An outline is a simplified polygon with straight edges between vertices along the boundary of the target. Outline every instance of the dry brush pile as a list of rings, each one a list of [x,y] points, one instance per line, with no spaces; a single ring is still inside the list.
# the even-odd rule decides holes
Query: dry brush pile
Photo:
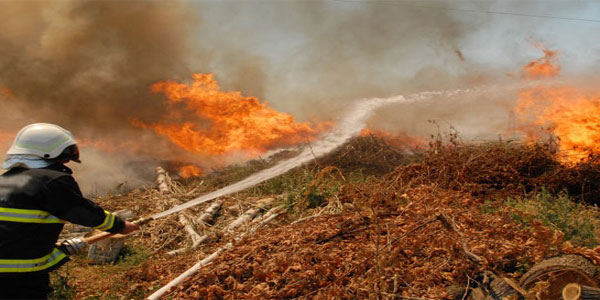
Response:
[[[239,243],[216,260],[211,267],[202,270],[171,294],[176,298],[237,299],[282,299],[295,298],[334,299],[385,299],[423,297],[432,299],[453,298],[462,299],[468,295],[466,287],[482,285],[480,275],[485,269],[517,280],[529,267],[545,258],[569,251],[561,233],[538,223],[525,227],[515,221],[510,210],[499,210],[493,213],[484,213],[481,208],[484,201],[535,191],[543,187],[558,192],[571,186],[580,186],[600,170],[593,161],[574,166],[560,165],[548,146],[505,143],[491,143],[474,145],[434,143],[420,162],[400,166],[383,178],[375,178],[364,183],[344,185],[337,196],[345,208],[340,214],[322,216],[287,226],[263,230]],[[595,192],[593,185],[586,188],[570,190],[576,197]],[[347,162],[331,161],[331,165],[348,166]]]
[[[223,254],[212,266],[203,270],[171,294],[176,298],[189,299],[280,299],[295,298],[340,299],[388,298],[393,295],[420,296],[437,299],[449,296],[447,286],[466,285],[469,278],[476,279],[478,273],[486,267],[503,272],[516,272],[518,263],[537,261],[549,253],[556,252],[562,240],[561,236],[544,227],[537,228],[534,234],[508,221],[505,215],[484,215],[478,208],[477,201],[470,196],[455,192],[441,192],[429,186],[411,189],[407,194],[398,195],[394,193],[376,196],[371,200],[356,197],[358,193],[364,193],[364,186],[358,191],[347,191],[348,200],[353,199],[355,209],[350,209],[337,216],[323,216],[289,226],[263,230],[237,244],[236,248]],[[474,261],[468,252],[475,254],[482,261]]]
[[[214,233],[208,243],[174,257],[165,256],[166,252],[190,245],[190,241],[175,215],[150,225],[137,242],[152,251],[143,262],[129,267],[118,279],[126,283],[116,292],[126,298],[147,296],[193,264],[229,242],[234,243],[213,261],[170,292],[167,296],[177,299],[408,299],[415,296],[424,299],[466,299],[471,288],[483,285],[481,274],[485,270],[517,280],[529,267],[547,257],[567,252],[587,253],[590,258],[598,254],[590,249],[569,246],[561,232],[535,221],[525,225],[515,221],[515,211],[510,208],[483,211],[484,203],[501,202],[510,197],[532,193],[544,188],[555,194],[565,190],[577,199],[598,202],[599,188],[591,181],[600,176],[598,160],[591,159],[582,164],[569,166],[559,164],[548,146],[511,143],[466,144],[435,142],[425,152],[409,155],[372,136],[354,139],[333,153],[304,168],[318,172],[302,188],[299,200],[287,204],[284,196],[277,199],[288,210],[274,222],[240,239],[235,239],[239,234],[218,233],[235,217],[224,211],[215,225],[206,230]],[[164,202],[165,208],[207,192],[212,188],[210,184],[191,181],[192,185],[182,185],[178,196],[164,197],[154,191],[137,191],[127,196],[130,200],[146,197],[135,205],[140,215],[160,211],[155,202]],[[249,204],[258,192],[270,197],[268,181],[248,194],[241,193],[225,199],[226,206]],[[77,288],[79,296],[98,295],[98,286],[80,280]],[[357,181],[348,180],[352,173],[358,171],[369,176]],[[306,205],[316,193],[324,198],[315,205]],[[207,207],[200,206],[185,213],[196,215]],[[104,203],[120,208],[108,199]],[[91,269],[83,263],[76,268]],[[130,291],[130,286],[135,286],[137,292]],[[282,176],[297,176],[293,172]],[[131,207],[131,202],[122,205]]]

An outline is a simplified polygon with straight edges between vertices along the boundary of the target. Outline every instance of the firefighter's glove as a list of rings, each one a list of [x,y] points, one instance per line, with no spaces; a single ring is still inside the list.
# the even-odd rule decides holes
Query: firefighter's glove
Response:
[[[82,254],[85,250],[87,248],[88,244],[85,240],[78,238],[74,238],[63,241],[60,245],[61,249],[65,253],[69,255],[73,255]]]

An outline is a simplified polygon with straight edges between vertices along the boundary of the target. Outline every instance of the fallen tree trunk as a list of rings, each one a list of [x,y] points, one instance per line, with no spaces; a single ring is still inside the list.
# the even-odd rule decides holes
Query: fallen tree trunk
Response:
[[[564,300],[579,300],[579,299],[583,300],[600,299],[600,289],[583,285],[576,283],[570,283],[565,286],[562,291],[562,295]]]
[[[201,238],[201,236],[196,232],[192,226],[191,222],[182,214],[180,214],[179,217],[179,221],[183,226],[184,224],[184,230],[187,232],[191,239],[194,247],[198,244]]]
[[[600,287],[596,278],[600,273],[598,267],[592,264],[589,260],[582,256],[578,255],[566,255],[564,256],[554,257],[543,261],[537,264],[521,277],[519,284],[526,290],[533,289],[538,282],[547,282],[550,286],[541,293],[540,297],[544,299],[560,299],[564,287],[569,283],[576,283],[587,286],[594,287]]]
[[[209,256],[203,259],[190,268],[157,291],[151,295],[146,299],[151,300],[155,300],[159,299],[172,288],[178,285],[182,282],[188,277],[194,274],[204,266],[209,264],[224,251],[232,247],[234,242],[229,242],[224,246],[219,248]],[[240,240],[244,237],[252,233],[261,227],[270,222],[281,214],[280,213],[274,214],[262,221],[259,225],[248,232],[239,236],[239,237],[235,239],[236,242]]]

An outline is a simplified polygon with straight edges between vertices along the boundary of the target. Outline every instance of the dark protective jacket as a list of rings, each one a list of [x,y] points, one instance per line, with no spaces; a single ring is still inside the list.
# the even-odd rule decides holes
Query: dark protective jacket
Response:
[[[48,272],[57,268],[68,260],[67,256],[54,246],[66,221],[114,233],[121,232],[124,227],[124,221],[83,197],[77,184],[71,175],[72,171],[61,163],[46,168],[40,169],[13,168],[0,176],[0,277],[30,274],[38,272]]]

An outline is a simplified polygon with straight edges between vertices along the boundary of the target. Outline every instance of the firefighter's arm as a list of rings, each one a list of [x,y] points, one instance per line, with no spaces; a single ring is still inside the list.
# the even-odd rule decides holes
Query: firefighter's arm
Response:
[[[73,223],[94,228],[113,233],[125,233],[124,231],[133,231],[130,225],[115,215],[103,209],[91,201],[83,197],[78,185],[71,176],[62,176],[53,180],[48,183],[44,192],[46,195],[44,203],[41,204],[44,209],[59,218]]]

